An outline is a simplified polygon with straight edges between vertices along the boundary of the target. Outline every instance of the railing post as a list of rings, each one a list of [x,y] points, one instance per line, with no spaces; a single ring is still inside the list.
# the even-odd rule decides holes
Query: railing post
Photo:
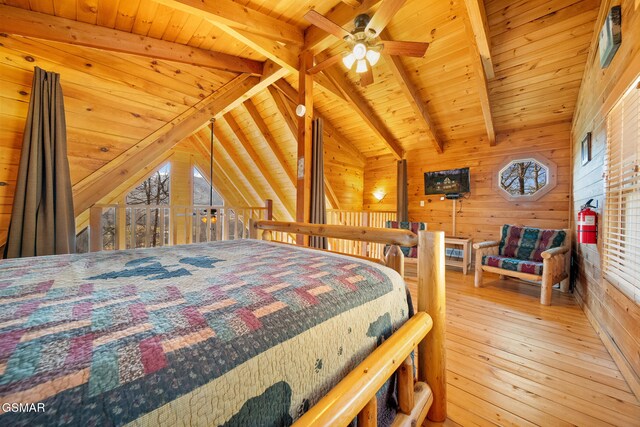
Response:
[[[229,240],[230,215],[230,211],[229,208],[224,207],[226,208],[221,209],[223,217],[222,216],[223,222],[223,227],[222,234],[223,232],[222,240]]]
[[[433,422],[443,422],[447,418],[446,404],[445,315],[445,258],[444,231],[437,232],[419,231],[418,260],[418,311],[428,312],[433,321],[433,326],[430,332],[418,347],[418,380],[426,382],[432,389],[434,400],[427,417]]]
[[[102,229],[102,208],[94,206],[90,208],[90,218],[89,222],[90,226],[90,240],[89,251],[92,252],[102,251],[103,236]]]
[[[126,205],[120,204],[116,209],[116,248],[122,250],[126,249]]]
[[[368,227],[369,225],[369,213],[365,211],[366,212],[362,212],[362,224],[360,224],[364,227]],[[361,243],[361,256],[365,256],[366,257],[368,253],[368,242],[364,241],[362,242]]]
[[[271,199],[266,199],[265,202],[265,206],[266,210],[265,213],[265,217],[264,219],[268,220],[272,220],[273,218],[273,200]]]
[[[385,264],[387,267],[391,268],[400,274],[400,276],[404,278],[404,255],[399,246],[397,245],[391,245],[386,255],[384,256]]]

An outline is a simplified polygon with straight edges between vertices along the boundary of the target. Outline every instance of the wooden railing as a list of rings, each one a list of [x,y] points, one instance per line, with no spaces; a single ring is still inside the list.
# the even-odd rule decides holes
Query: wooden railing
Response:
[[[391,221],[396,220],[398,214],[394,211],[356,211],[327,209],[327,224],[332,225],[342,225],[354,227],[365,227],[384,228],[386,221]],[[377,259],[381,259],[384,254],[384,244],[350,240],[331,238],[328,241],[328,247],[331,251],[354,255],[358,255]]]
[[[272,219],[272,201],[268,200],[265,206],[257,207],[210,206],[200,205],[190,206],[168,205],[95,205],[90,210],[90,251],[128,249],[208,242],[213,241],[243,239],[249,238],[249,220]],[[282,241],[288,242],[288,236],[283,234]]]

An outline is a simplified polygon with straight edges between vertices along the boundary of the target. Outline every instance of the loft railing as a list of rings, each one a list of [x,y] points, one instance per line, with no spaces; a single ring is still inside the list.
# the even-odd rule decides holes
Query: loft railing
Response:
[[[90,210],[89,238],[90,242],[89,248],[92,252],[106,250],[131,249],[226,240],[244,239],[249,238],[249,220],[273,219],[271,200],[267,200],[265,206],[255,207],[214,206],[200,205],[187,206],[177,205],[95,205]],[[277,240],[291,243],[293,240],[291,236],[281,233]]]
[[[394,211],[360,211],[327,209],[327,224],[363,227],[369,227],[384,228],[386,221],[395,221],[398,214]],[[329,238],[328,241],[328,249],[337,252],[368,257],[378,259],[383,258],[384,244]]]

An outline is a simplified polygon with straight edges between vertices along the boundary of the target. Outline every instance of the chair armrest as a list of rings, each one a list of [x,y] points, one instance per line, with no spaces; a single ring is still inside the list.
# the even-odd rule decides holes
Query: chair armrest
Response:
[[[553,257],[561,255],[568,252],[571,249],[567,246],[561,246],[563,247],[558,247],[547,250],[541,253],[542,258],[545,259],[549,259]]]
[[[474,249],[479,250],[477,249],[482,249],[499,246],[499,242],[495,241],[488,241],[486,242],[474,243],[473,246]]]

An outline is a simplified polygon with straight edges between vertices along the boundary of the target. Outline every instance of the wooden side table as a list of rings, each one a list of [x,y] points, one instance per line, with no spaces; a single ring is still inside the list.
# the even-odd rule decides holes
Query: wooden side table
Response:
[[[473,240],[472,238],[454,237],[445,237],[445,247],[449,246],[462,246],[463,256],[462,261],[445,256],[445,264],[450,266],[461,267],[463,271],[463,274],[467,275],[467,272],[471,265],[472,251],[472,244]]]

